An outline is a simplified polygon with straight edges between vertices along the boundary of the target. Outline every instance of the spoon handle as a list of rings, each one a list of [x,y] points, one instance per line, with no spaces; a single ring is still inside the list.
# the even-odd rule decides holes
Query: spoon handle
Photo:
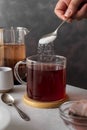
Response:
[[[58,27],[57,30],[67,21],[65,20],[66,21],[62,21]]]
[[[63,21],[59,24],[59,25],[55,31],[56,33],[60,28],[66,21],[67,20]]]
[[[26,120],[27,121],[31,120],[30,119],[27,115],[14,104],[13,105],[18,112],[22,119]]]

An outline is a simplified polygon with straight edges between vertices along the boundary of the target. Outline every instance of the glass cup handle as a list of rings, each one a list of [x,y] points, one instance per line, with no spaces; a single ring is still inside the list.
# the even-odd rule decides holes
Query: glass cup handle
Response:
[[[19,77],[18,69],[20,64],[26,65],[26,61],[21,61],[17,62],[14,68],[14,74],[19,83],[26,85],[26,82],[22,80],[20,76]]]

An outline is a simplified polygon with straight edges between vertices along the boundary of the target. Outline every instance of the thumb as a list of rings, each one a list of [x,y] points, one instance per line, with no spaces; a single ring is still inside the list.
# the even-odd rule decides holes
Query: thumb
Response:
[[[64,16],[68,18],[73,16],[76,12],[79,6],[83,0],[71,0],[71,2],[70,2],[66,11],[64,15],[66,15]]]

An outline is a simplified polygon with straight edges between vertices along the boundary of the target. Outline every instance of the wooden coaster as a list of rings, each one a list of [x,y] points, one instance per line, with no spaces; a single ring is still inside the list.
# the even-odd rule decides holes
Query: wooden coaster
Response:
[[[27,96],[27,95],[26,93],[23,97],[23,101],[27,104],[34,107],[41,108],[55,108],[62,104],[64,102],[68,100],[69,98],[67,94],[63,99],[55,101],[49,102],[41,102],[31,99]]]

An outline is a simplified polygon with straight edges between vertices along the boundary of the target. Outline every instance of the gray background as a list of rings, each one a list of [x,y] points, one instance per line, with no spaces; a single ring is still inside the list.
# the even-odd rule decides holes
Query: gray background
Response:
[[[38,53],[37,52],[37,47],[39,38],[45,34],[51,32],[56,29],[56,27],[60,24],[61,20],[57,18],[54,13],[54,8],[57,2],[57,0],[0,0],[0,26],[2,27],[21,26],[26,27],[29,29],[31,29],[31,31],[25,38],[25,42],[27,50],[27,56]],[[66,23],[61,29],[58,34],[58,38],[56,39],[54,44],[55,46],[55,54],[62,55],[66,57],[67,57],[67,83],[78,87],[87,88],[87,27],[87,20],[82,20],[80,21],[75,21],[71,24]]]

